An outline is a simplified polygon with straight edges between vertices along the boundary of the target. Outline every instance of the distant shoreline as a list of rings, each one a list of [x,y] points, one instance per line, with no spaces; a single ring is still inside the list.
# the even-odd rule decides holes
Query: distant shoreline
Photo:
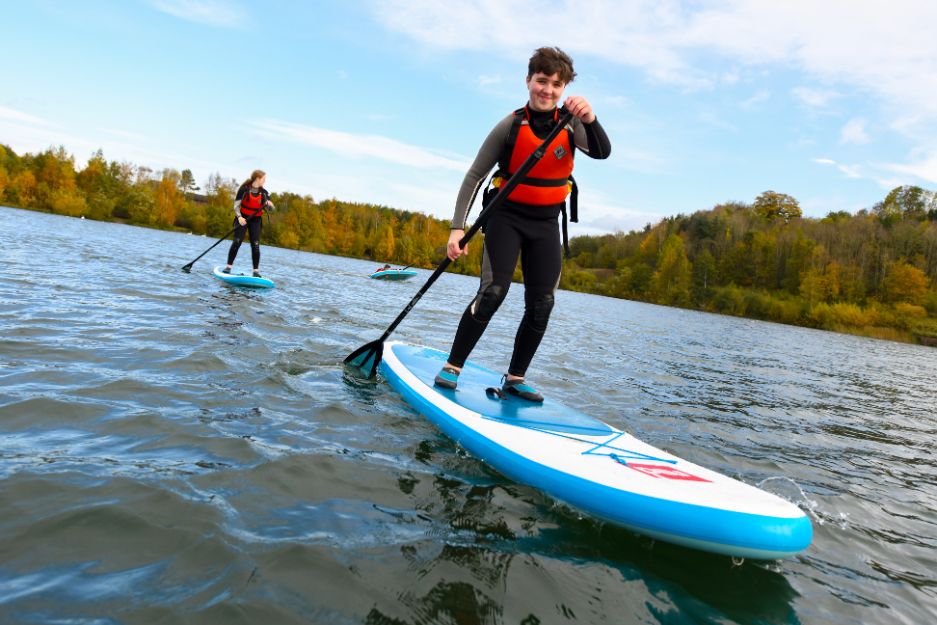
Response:
[[[841,325],[827,328],[813,328],[883,340],[937,347],[937,327],[931,329],[932,333],[917,333],[905,327],[881,326],[858,326]],[[314,253],[323,253],[331,256],[352,258],[373,262],[390,262],[396,264],[408,264],[426,269],[432,269],[437,263],[419,264],[397,259],[381,259],[368,256],[359,256],[345,255],[287,246],[264,242],[264,245]],[[114,218],[106,220],[89,220],[128,225],[208,237],[211,235],[176,226],[162,228],[134,223],[130,219]],[[675,308],[722,314],[743,318],[774,322],[797,327],[814,327],[808,324],[787,323],[770,319],[765,319],[753,316],[735,315],[723,311],[683,306],[669,306]],[[599,291],[592,291],[561,284],[560,289],[620,299],[630,300],[645,303],[658,303],[638,298],[618,297]],[[10,208],[67,217],[71,215],[61,215],[49,210],[17,206],[1,205]],[[564,267],[564,274],[573,271],[584,271],[576,267],[574,262],[567,260]],[[520,282],[521,278],[519,270],[515,276],[515,281]],[[455,273],[473,274],[462,271]]]

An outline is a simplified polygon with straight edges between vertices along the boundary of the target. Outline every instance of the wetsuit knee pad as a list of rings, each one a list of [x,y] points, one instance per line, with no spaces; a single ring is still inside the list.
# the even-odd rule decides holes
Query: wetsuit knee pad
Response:
[[[498,284],[491,284],[484,289],[476,298],[471,307],[473,318],[477,321],[484,323],[488,323],[503,301],[508,290]]]
[[[553,293],[545,293],[538,296],[534,299],[530,317],[530,324],[536,330],[542,332],[546,330],[555,299]]]

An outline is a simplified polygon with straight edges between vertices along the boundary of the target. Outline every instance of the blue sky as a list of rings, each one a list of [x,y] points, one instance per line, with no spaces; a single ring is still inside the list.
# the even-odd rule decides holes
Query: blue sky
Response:
[[[22,154],[61,145],[75,156],[78,168],[100,147],[106,158],[155,168],[191,169],[200,185],[213,173],[241,180],[257,167],[268,171],[267,189],[385,205],[450,218],[460,181],[486,134],[501,117],[526,101],[526,60],[539,45],[559,45],[574,58],[578,76],[565,93],[587,96],[613,143],[613,155],[606,161],[577,160],[581,224],[572,227],[571,235],[636,229],[678,213],[688,214],[727,201],[751,201],[766,189],[794,195],[808,216],[869,208],[900,183],[937,189],[937,3],[931,1],[699,0],[499,0],[264,1],[258,0],[23,0],[5,6],[4,67],[0,98],[0,141]]]

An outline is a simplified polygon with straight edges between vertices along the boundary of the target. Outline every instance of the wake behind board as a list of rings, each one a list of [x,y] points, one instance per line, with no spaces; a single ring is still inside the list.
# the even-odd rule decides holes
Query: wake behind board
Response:
[[[231,285],[258,288],[275,288],[275,283],[268,278],[258,277],[241,273],[223,273],[223,266],[216,266],[213,270],[213,275],[220,280]]]
[[[405,400],[476,457],[481,459],[509,478],[530,485],[585,512],[632,531],[672,543],[731,556],[770,559],[789,557],[807,548],[812,540],[812,524],[802,510],[783,498],[686,461],[636,439],[629,434],[550,399],[539,405],[512,396],[504,400],[487,397],[485,388],[500,386],[500,374],[467,361],[455,391],[434,387],[433,380],[448,355],[435,349],[389,341],[384,347],[380,373]]]
[[[394,281],[406,280],[418,274],[415,270],[403,269],[389,269],[385,270],[379,270],[372,273],[370,277],[374,279]]]

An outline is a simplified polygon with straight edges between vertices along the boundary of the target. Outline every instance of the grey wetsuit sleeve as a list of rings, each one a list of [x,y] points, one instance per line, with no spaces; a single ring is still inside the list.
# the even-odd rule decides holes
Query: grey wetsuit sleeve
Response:
[[[464,178],[457,196],[454,213],[450,226],[454,229],[464,229],[466,220],[470,209],[489,171],[497,164],[507,140],[513,121],[513,114],[509,114],[494,127],[485,140]]]
[[[605,159],[610,155],[611,147],[608,137],[597,118],[590,124],[585,124],[577,119],[573,120],[574,141],[577,148],[592,158],[599,159]]]
[[[241,200],[243,197],[245,191],[245,187],[241,186],[238,190],[235,195],[236,195],[233,205],[233,209],[236,216],[239,217],[241,216],[240,210]]]

